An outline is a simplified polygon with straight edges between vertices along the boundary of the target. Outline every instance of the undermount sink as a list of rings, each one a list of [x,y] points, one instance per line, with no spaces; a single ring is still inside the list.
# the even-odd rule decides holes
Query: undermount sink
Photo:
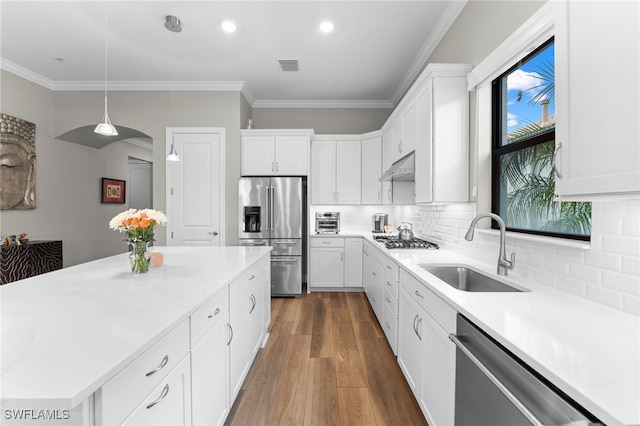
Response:
[[[418,265],[422,268],[456,289],[469,292],[522,292],[527,290],[520,289],[507,284],[464,266],[440,266]]]

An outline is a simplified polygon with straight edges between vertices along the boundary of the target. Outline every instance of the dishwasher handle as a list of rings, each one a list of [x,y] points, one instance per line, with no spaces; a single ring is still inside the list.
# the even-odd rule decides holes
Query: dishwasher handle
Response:
[[[449,334],[449,338],[478,368],[515,407],[515,408],[535,426],[544,426],[541,420],[540,420],[506,387],[482,362],[461,342],[455,334]]]

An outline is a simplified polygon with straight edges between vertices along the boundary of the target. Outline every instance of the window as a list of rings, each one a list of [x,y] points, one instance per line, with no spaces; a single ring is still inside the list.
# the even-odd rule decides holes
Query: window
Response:
[[[591,228],[591,202],[554,202],[555,174],[553,162],[555,145],[555,95],[554,44],[552,38],[492,82],[492,211],[502,217],[510,231],[583,240],[589,240]]]

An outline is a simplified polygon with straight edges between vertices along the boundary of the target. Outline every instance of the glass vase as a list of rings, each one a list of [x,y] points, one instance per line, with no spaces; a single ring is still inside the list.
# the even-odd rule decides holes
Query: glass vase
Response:
[[[149,242],[143,241],[137,242],[129,241],[131,248],[129,255],[130,266],[132,273],[139,274],[148,272],[151,256],[151,252],[148,251]]]

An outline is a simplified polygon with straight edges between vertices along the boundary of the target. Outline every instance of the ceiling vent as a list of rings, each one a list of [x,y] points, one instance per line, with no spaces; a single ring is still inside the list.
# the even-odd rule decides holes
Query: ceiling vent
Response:
[[[279,59],[278,61],[281,67],[282,71],[299,71],[299,63],[297,59]]]

